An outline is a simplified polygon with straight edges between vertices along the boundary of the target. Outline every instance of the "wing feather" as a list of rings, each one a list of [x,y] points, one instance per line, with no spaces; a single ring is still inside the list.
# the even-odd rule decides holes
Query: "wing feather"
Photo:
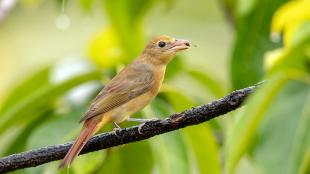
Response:
[[[154,76],[153,72],[149,66],[150,65],[135,62],[126,68],[125,68],[108,83],[97,96],[94,101],[91,105],[88,111],[82,118],[80,121],[81,122],[96,116],[107,112],[113,109],[126,103],[132,99],[137,97],[149,91],[151,88],[154,81]]]

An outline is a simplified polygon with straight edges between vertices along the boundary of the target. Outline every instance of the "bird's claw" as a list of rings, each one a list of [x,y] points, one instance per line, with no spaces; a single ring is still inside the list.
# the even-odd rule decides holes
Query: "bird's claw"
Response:
[[[143,123],[139,125],[138,128],[138,133],[141,134],[143,133],[141,131],[142,127],[146,124],[144,123]]]
[[[119,128],[113,128],[113,131],[116,136],[118,136],[118,133],[123,129]]]

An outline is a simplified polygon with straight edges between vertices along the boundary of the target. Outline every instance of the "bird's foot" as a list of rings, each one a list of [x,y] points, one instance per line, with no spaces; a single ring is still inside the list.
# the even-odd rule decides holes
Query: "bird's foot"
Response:
[[[141,131],[142,127],[146,124],[144,123],[143,123],[139,125],[138,129],[138,133],[141,134],[143,133]]]
[[[119,133],[122,129],[115,121],[114,123],[113,121],[115,128],[113,128],[114,133],[117,137],[118,135],[118,131]]]
[[[145,119],[130,118],[129,117],[128,121],[134,121],[142,123],[142,124],[139,125],[138,129],[138,133],[141,134],[143,133],[141,131],[146,122],[152,121],[156,121],[161,120],[157,118]]]

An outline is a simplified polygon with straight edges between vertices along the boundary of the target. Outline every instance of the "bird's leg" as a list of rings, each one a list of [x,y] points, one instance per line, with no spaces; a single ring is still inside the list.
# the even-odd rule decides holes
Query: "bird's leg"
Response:
[[[113,122],[115,127],[116,128],[113,128],[114,133],[117,135],[117,131],[120,131],[122,128],[115,122]]]
[[[121,129],[121,127],[115,122],[113,122],[116,129]]]

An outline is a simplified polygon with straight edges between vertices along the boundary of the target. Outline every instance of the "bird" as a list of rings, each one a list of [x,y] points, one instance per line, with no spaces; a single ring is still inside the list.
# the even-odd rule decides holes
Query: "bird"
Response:
[[[103,126],[108,123],[113,123],[117,126],[118,123],[125,121],[143,121],[143,119],[136,119],[130,118],[131,115],[141,110],[153,100],[158,93],[162,84],[164,77],[166,68],[168,64],[175,56],[177,52],[190,48],[191,44],[188,40],[178,39],[165,35],[161,35],[155,37],[150,40],[140,55],[130,64],[124,68],[106,84],[104,88],[99,93],[91,104],[88,110],[81,119],[79,123],[84,122],[83,127],[78,137],[67,153],[62,162],[60,163],[59,168],[69,167],[91,137]]]

